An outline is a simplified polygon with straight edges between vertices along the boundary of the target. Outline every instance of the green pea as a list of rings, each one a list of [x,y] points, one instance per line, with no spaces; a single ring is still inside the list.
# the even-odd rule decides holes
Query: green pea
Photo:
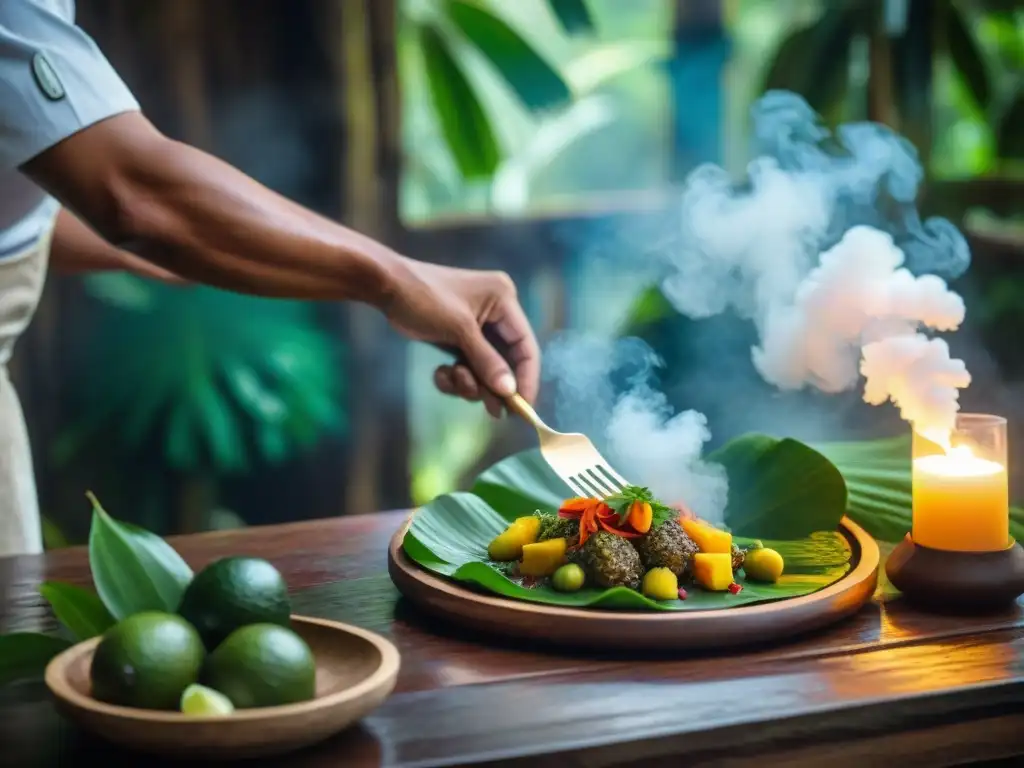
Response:
[[[572,564],[562,566],[556,570],[552,577],[552,584],[555,590],[562,592],[573,592],[582,588],[585,581],[585,574],[583,570],[579,565]]]

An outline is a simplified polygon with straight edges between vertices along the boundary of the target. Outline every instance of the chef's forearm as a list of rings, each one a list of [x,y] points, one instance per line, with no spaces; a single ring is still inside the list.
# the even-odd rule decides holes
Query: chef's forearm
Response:
[[[25,170],[112,242],[186,278],[224,288],[265,296],[322,299],[349,299],[382,307],[389,295],[395,276],[404,270],[404,259],[377,243],[288,201],[212,156],[160,135],[140,114],[120,115],[81,131],[26,165]]]
[[[178,284],[185,282],[174,274],[110,244],[69,211],[62,207],[56,219],[50,252],[50,265],[53,270],[64,275],[97,272],[124,271],[140,277]]]
[[[94,271],[122,270],[121,260],[123,252],[108,243],[65,209],[61,209],[57,218],[51,243],[50,260],[51,268],[58,272],[69,274]]]
[[[128,201],[124,246],[176,272],[208,284],[268,296],[334,300],[354,300],[376,305],[382,304],[392,272],[400,258],[380,244],[318,216],[267,189],[215,157],[176,142],[170,142],[158,159],[135,167],[135,176],[129,180],[132,199]]]

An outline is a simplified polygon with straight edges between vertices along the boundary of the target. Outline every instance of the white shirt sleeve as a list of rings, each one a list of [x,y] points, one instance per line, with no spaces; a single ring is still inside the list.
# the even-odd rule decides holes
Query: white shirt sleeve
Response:
[[[0,0],[0,170],[14,170],[43,151],[96,122],[120,113],[140,110],[137,101],[92,39],[69,18],[45,0]]]

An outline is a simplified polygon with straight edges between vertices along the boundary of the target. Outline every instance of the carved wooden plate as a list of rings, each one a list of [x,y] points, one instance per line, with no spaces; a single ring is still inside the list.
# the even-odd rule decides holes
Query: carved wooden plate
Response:
[[[817,592],[793,598],[726,609],[661,612],[619,611],[560,607],[505,598],[478,591],[425,570],[407,557],[401,545],[412,519],[393,536],[389,546],[389,574],[401,593],[420,608],[467,628],[502,636],[567,646],[607,649],[662,651],[709,649],[757,644],[780,640],[838,622],[856,612],[872,597],[876,587],[880,552],[875,541],[849,518],[843,518],[838,529],[851,546],[851,568],[844,577]]]

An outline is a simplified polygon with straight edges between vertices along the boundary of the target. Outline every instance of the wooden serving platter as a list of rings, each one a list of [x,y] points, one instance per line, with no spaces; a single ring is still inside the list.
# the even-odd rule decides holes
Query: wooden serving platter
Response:
[[[648,612],[566,608],[499,597],[444,578],[422,568],[406,555],[402,546],[409,522],[394,535],[389,546],[389,573],[397,588],[406,598],[424,610],[461,626],[495,635],[564,646],[612,650],[667,652],[681,650],[714,649],[777,641],[838,622],[856,612],[871,598],[876,588],[879,564],[879,550],[875,541],[860,527],[844,516],[838,529],[851,546],[851,569],[842,579],[812,594],[777,601],[721,610]]]

